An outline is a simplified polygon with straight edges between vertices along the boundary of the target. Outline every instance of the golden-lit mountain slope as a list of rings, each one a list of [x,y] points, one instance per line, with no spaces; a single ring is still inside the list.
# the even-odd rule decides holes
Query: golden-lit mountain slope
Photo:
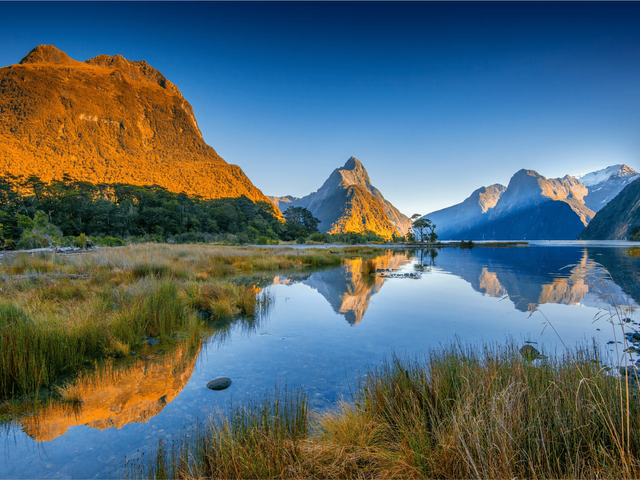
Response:
[[[75,61],[53,46],[41,45],[32,50],[20,63],[0,69],[0,174],[35,175],[46,181],[61,178],[65,174],[95,183],[157,184],[171,191],[211,198],[246,196],[255,201],[268,201],[261,191],[255,187],[238,166],[227,164],[203,139],[191,106],[172,83],[144,61],[128,61],[119,55],[113,56],[100,55],[84,62]]]
[[[335,169],[319,190],[302,198],[288,197],[270,197],[275,205],[282,205],[284,210],[289,206],[297,206],[306,208],[321,221],[319,228],[323,232],[336,233],[351,232],[360,233],[371,231],[389,239],[394,233],[402,235],[406,234],[412,222],[384,198],[380,191],[372,185],[366,170],[358,159],[351,157],[343,167]]]

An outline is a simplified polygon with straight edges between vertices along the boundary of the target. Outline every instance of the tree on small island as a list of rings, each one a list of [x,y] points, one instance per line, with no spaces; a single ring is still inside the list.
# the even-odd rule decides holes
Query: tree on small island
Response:
[[[415,236],[424,242],[426,237],[430,243],[434,243],[437,240],[438,236],[435,232],[436,225],[430,220],[426,218],[420,218],[420,214],[415,214],[410,218],[413,220],[417,218],[417,220],[413,221],[412,225],[413,231],[419,235]]]

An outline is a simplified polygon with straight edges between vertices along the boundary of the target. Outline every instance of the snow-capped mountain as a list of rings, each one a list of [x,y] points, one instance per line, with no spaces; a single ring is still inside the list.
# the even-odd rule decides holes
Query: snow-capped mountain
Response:
[[[639,173],[624,164],[618,164],[593,172],[581,175],[575,177],[588,188],[588,193],[584,198],[585,205],[596,213],[602,208],[614,198],[629,184],[640,177]]]

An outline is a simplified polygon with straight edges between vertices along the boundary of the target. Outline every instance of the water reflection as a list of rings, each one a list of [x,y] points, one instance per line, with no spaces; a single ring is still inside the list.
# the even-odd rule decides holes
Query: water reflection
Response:
[[[397,270],[411,261],[411,257],[408,253],[388,251],[383,255],[373,259],[356,258],[352,259],[345,259],[342,267],[335,269],[318,272],[312,274],[300,282],[318,291],[329,303],[335,312],[342,315],[350,325],[355,325],[362,320],[368,308],[372,296],[378,293],[385,282],[385,278],[378,276],[362,273],[363,265],[367,260],[374,261],[376,269],[382,269]]]
[[[137,360],[135,364],[125,369],[118,369],[114,367],[102,369],[98,374],[90,375],[73,383],[63,390],[63,396],[73,402],[65,403],[53,403],[38,413],[23,418],[21,422],[24,432],[30,437],[39,442],[50,441],[66,433],[71,426],[84,425],[101,430],[113,427],[120,428],[132,422],[143,423],[161,412],[165,406],[177,397],[192,376],[197,357],[200,349],[191,349],[180,345],[172,354],[160,359],[153,360],[145,358]]]
[[[600,304],[636,306],[640,295],[640,278],[632,258],[628,258],[626,269],[624,249],[601,248],[586,249],[556,247],[552,248],[478,248],[462,250],[443,248],[435,258],[430,252],[419,252],[420,264],[426,266],[436,266],[441,270],[457,276],[465,280],[477,291],[492,297],[508,297],[517,309],[524,312],[534,312],[541,304],[586,305],[594,306]],[[610,268],[611,276],[605,269]]]

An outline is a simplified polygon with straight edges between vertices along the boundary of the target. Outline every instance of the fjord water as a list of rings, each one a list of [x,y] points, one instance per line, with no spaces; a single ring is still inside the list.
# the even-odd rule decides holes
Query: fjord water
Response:
[[[342,267],[273,277],[259,294],[271,297],[270,307],[252,324],[238,320],[226,333],[211,337],[195,353],[178,348],[157,361],[142,360],[116,376],[78,382],[76,390],[83,401],[75,411],[55,404],[35,415],[24,417],[4,429],[0,476],[4,478],[110,478],[122,476],[125,458],[137,460],[160,440],[170,441],[190,422],[227,409],[231,401],[241,403],[250,395],[261,394],[277,385],[290,387],[303,386],[308,393],[312,410],[331,409],[340,399],[350,400],[350,392],[368,367],[393,354],[414,356],[449,342],[536,342],[536,347],[550,353],[563,349],[560,339],[568,346],[595,338],[606,352],[616,356],[614,327],[607,321],[616,304],[635,322],[639,321],[636,309],[640,300],[640,259],[628,253],[629,243],[596,244],[584,243],[545,243],[526,247],[384,251],[374,260],[381,271],[376,276],[362,275],[363,258],[346,258]],[[204,385],[220,375],[230,377],[234,383],[225,391],[210,391]]]

